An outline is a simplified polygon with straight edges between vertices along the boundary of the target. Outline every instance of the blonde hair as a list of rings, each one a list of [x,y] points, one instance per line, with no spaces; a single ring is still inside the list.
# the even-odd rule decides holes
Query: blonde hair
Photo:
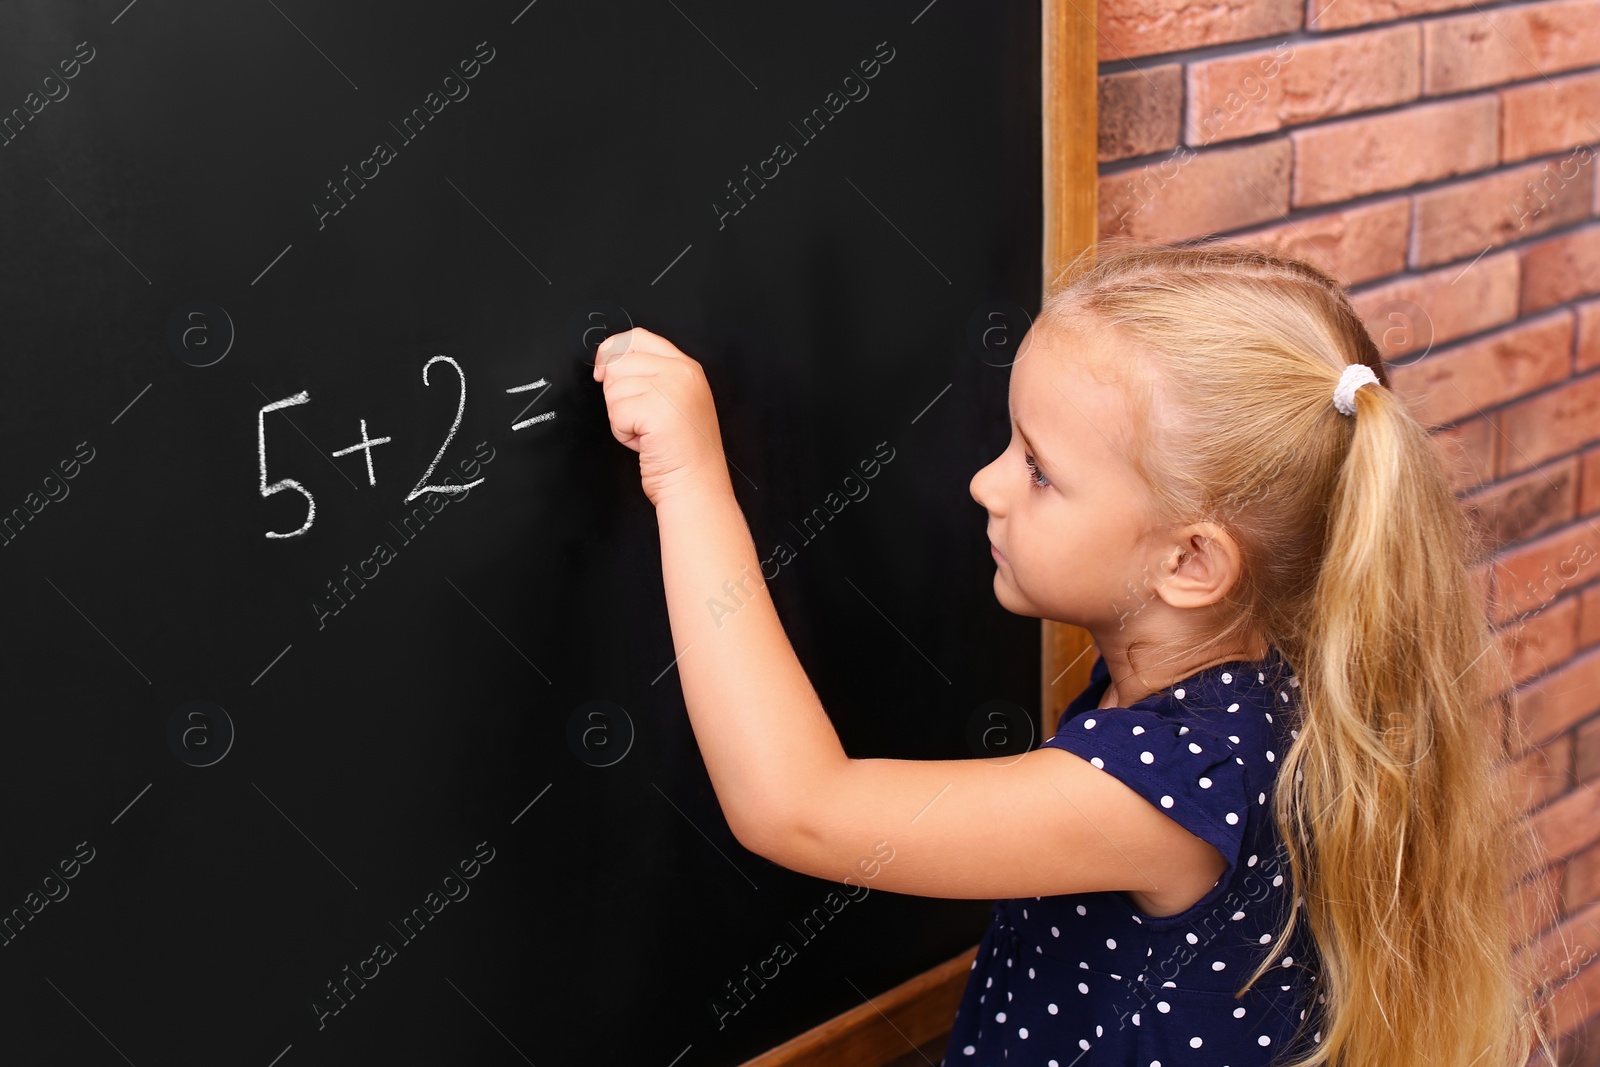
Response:
[[[1470,569],[1485,556],[1483,539],[1456,499],[1426,432],[1390,389],[1381,355],[1337,281],[1310,264],[1239,246],[1172,247],[1112,239],[1069,264],[1047,291],[1034,331],[1085,330],[1111,339],[1113,358],[1129,367],[1131,460],[1149,489],[1158,525],[1210,519],[1236,539],[1243,573],[1226,594],[1219,643],[1269,640],[1295,670],[1301,699],[1296,739],[1280,763],[1272,811],[1290,861],[1294,901],[1273,944],[1286,944],[1297,922],[1307,923],[1318,950],[1317,996],[1300,1028],[1321,1033],[1292,1067],[1523,1067],[1533,1043],[1551,1052],[1529,978],[1515,962],[1507,894],[1523,871],[1544,865],[1536,843],[1523,827],[1508,764],[1526,741],[1497,698],[1510,684]],[[1355,391],[1353,418],[1336,411],[1331,397],[1345,365],[1367,364],[1380,381]],[[1236,997],[1260,979],[1272,962],[1271,948]]]

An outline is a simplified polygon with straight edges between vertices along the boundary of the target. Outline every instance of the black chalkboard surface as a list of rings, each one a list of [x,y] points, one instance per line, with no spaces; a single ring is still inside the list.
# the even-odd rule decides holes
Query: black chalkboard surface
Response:
[[[34,1],[0,7],[0,232],[5,354],[0,409],[0,556],[5,576],[6,754],[0,839],[0,1062],[80,1064],[736,1064],[963,950],[983,933],[989,902],[921,899],[793,874],[742,849],[727,829],[686,718],[665,610],[654,515],[639,486],[637,455],[613,441],[588,363],[604,334],[638,324],[664,335],[707,367],[738,492],[779,613],[852,757],[958,758],[1032,747],[1037,719],[1038,625],[996,604],[984,520],[967,482],[1007,441],[1006,367],[1040,293],[1039,8],[1035,5],[634,3]]]

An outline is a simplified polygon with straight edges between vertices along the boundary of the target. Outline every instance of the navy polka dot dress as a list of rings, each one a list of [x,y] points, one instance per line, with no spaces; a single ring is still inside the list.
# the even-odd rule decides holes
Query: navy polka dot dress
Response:
[[[1126,708],[1096,708],[1110,682],[1105,662],[1096,660],[1087,688],[1064,709],[1059,729],[1043,744],[1066,749],[1121,780],[1193,834],[1217,847],[1228,864],[1219,881],[1190,909],[1168,917],[1147,916],[1124,892],[1098,892],[997,901],[960,1003],[941,1067],[1263,1067],[1302,1051],[1321,1039],[1313,1009],[1322,1000],[1317,991],[1315,948],[1301,914],[1289,946],[1273,941],[1290,904],[1290,870],[1270,811],[1277,761],[1294,739],[1298,681],[1276,647],[1264,659],[1215,664]],[[1274,964],[1242,998],[1234,996],[1264,956]]]

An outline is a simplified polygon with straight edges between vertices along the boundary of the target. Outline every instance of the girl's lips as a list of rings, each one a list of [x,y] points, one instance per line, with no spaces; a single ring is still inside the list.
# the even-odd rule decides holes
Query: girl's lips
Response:
[[[1004,562],[1005,558],[996,546],[995,547],[991,541],[991,553],[997,561]]]

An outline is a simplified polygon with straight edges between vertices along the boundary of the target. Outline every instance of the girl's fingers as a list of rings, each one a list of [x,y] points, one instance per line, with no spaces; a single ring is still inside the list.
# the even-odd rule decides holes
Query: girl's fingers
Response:
[[[634,328],[607,336],[597,347],[594,365],[594,378],[599,381],[603,375],[619,373],[655,373],[632,369],[631,365],[648,361],[627,359],[631,369],[625,370],[617,367],[625,358],[637,355],[670,358],[682,358],[684,354],[666,339],[641,327]]]

